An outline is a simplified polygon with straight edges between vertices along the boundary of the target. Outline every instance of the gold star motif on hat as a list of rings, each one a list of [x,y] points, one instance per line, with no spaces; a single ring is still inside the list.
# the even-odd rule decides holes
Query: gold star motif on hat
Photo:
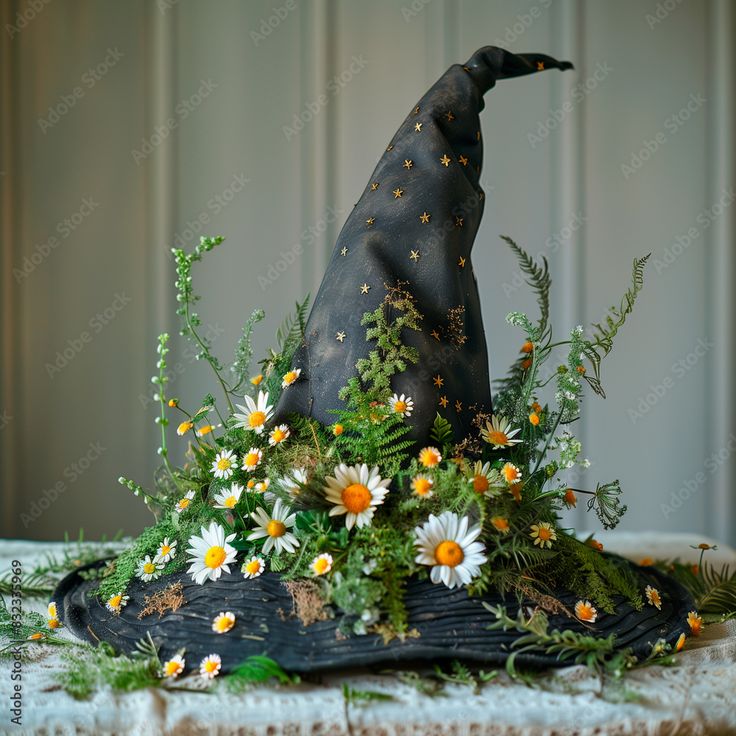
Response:
[[[471,71],[469,66],[465,65],[461,68],[466,72],[470,72]]]
[[[414,108],[413,113],[415,115],[419,114],[420,110],[420,106],[418,105]]]
[[[414,130],[417,132],[421,132],[423,124],[424,123],[418,122],[414,125]]]
[[[413,167],[413,161],[409,159],[405,159],[407,160],[404,160],[403,167],[409,170]]]
[[[425,224],[429,223],[431,216],[430,214],[425,211],[420,215],[420,219],[423,224]]]
[[[366,220],[366,224],[370,227],[371,226],[375,223],[375,218],[373,217],[371,217]]]
[[[415,262],[417,262],[420,256],[420,254],[419,250],[411,250],[410,253],[410,259],[411,259]]]
[[[458,264],[457,264],[460,268],[464,268],[466,261],[466,259],[465,258],[461,256],[458,261]]]
[[[394,145],[390,143],[386,150],[389,152],[394,148]]]
[[[440,158],[440,163],[446,167],[449,167],[451,160],[445,153],[441,159]]]
[[[455,120],[455,116],[452,112],[448,110],[445,114],[445,116],[448,122],[453,122],[451,121]]]
[[[479,141],[480,141],[481,137],[481,135],[480,131],[477,131],[476,134],[476,140]]]
[[[460,400],[456,400],[455,405],[455,409],[457,412],[461,412],[462,410],[462,403]]]
[[[369,291],[371,287],[366,283],[364,283],[364,284],[360,286],[360,290],[361,294],[368,294]]]
[[[346,255],[348,251],[347,247],[343,246],[343,247],[340,252],[341,257]]]
[[[434,330],[430,332],[430,334],[434,339],[438,341],[440,340],[440,336],[439,332],[435,329]]]
[[[370,187],[371,191],[373,191],[377,190],[379,186],[379,182],[373,182]]]
[[[400,188],[398,188],[392,191],[395,199],[401,198],[404,192],[404,190]]]
[[[463,227],[464,222],[464,218],[456,215],[455,220],[455,227]]]
[[[442,378],[440,374],[437,374],[439,375],[433,377],[433,381],[434,385],[438,388],[442,387],[444,383],[444,379]]]
[[[545,69],[544,62],[540,61],[538,61],[537,64],[537,71],[542,71]]]
[[[444,408],[446,408],[448,404],[448,400],[446,396],[442,395],[439,400],[439,404]]]
[[[343,331],[338,331],[336,335],[336,340],[342,343],[344,342],[346,335],[347,334]]]
[[[461,154],[457,161],[462,164],[460,165],[467,166],[469,160],[466,156],[462,155]]]

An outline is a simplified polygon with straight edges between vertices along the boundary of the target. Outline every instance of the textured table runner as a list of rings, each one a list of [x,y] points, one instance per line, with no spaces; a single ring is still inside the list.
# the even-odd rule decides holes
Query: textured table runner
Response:
[[[23,728],[10,723],[10,695],[12,684],[7,660],[0,662],[1,734],[134,734],[139,735],[242,734],[246,736],[463,736],[508,735],[531,736],[607,734],[736,734],[736,622],[732,622],[708,627],[698,639],[689,639],[686,650],[678,656],[679,667],[651,667],[629,673],[623,683],[601,691],[600,682],[581,666],[557,670],[532,688],[501,675],[475,693],[469,686],[447,685],[440,696],[427,696],[391,675],[353,674],[325,676],[319,684],[309,683],[288,687],[257,687],[241,695],[232,695],[223,688],[212,693],[171,693],[156,689],[124,694],[100,691],[87,701],[76,701],[54,685],[54,673],[59,665],[59,652],[39,647],[39,657],[23,666]],[[596,535],[608,549],[637,561],[645,557],[696,561],[699,553],[689,547],[708,540],[694,535],[614,532]],[[27,571],[47,552],[60,552],[64,545],[0,540],[0,569],[7,570],[12,559],[20,559]],[[393,700],[346,705],[342,692],[344,682],[357,690],[381,691],[391,695]],[[722,545],[708,553],[711,564],[736,563],[736,552]],[[26,600],[27,609],[44,610],[42,602]]]

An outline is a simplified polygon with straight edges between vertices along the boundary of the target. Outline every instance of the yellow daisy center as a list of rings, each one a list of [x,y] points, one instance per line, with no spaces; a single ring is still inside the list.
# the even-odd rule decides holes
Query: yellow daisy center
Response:
[[[203,666],[204,670],[208,673],[212,673],[218,670],[218,662],[211,660],[207,660]]]
[[[506,464],[503,468],[503,472],[505,480],[509,483],[511,483],[518,480],[519,476],[519,472],[517,468],[510,464]]]
[[[224,633],[228,631],[233,627],[234,623],[229,617],[221,616],[223,617],[218,617],[215,621],[215,628],[218,633]]]
[[[112,608],[116,608],[120,606],[122,599],[122,594],[118,594],[111,597],[108,602],[109,604]]]
[[[217,462],[217,466],[219,470],[226,470],[230,468],[232,464],[231,460],[225,457],[221,457]]]
[[[419,460],[425,467],[429,467],[436,466],[440,461],[440,455],[435,450],[429,449],[425,449],[420,452]]]
[[[281,428],[276,428],[271,435],[272,440],[276,443],[282,442],[286,437],[286,432],[280,429]]]
[[[253,560],[246,563],[245,568],[247,573],[252,575],[258,573],[261,568],[261,564],[259,560]]]
[[[253,428],[262,426],[266,420],[266,416],[264,412],[260,411],[253,411],[249,416],[249,425]]]
[[[179,508],[184,509],[188,507],[190,503],[190,499],[184,498],[178,502],[178,504]]]
[[[356,514],[363,512],[369,507],[372,498],[371,493],[365,485],[359,483],[355,483],[346,487],[342,492],[342,502],[348,512]]]
[[[295,371],[289,371],[284,375],[284,379],[283,379],[285,383],[290,384],[294,382],[297,378],[297,375]]]
[[[251,453],[253,452],[247,454],[244,463],[247,466],[256,466],[259,461],[259,457],[257,453]]]
[[[577,614],[579,619],[586,621],[590,621],[595,615],[593,606],[586,603],[584,603],[577,606]]]
[[[228,508],[233,508],[236,504],[237,500],[236,500],[235,496],[231,495],[232,496],[227,497],[224,502],[223,505]]]
[[[60,623],[57,618],[53,618],[48,621],[48,627],[51,629],[55,629],[59,628],[60,624]]]
[[[489,488],[489,483],[488,479],[485,475],[479,474],[474,476],[473,481],[473,487],[475,492],[480,493],[485,493]]]
[[[159,552],[161,556],[164,556],[170,553],[171,549],[171,545],[162,544],[160,548]]]
[[[324,558],[318,558],[313,565],[313,569],[316,574],[321,575],[328,571],[330,564],[328,560]]]
[[[177,661],[170,661],[166,662],[164,671],[166,676],[172,676],[180,673],[182,669],[181,664]]]
[[[430,491],[432,487],[432,482],[427,478],[417,478],[414,482],[414,489],[417,495],[423,496],[427,495]]]
[[[209,548],[204,557],[204,564],[211,569],[219,568],[224,562],[226,558],[226,554],[225,550],[222,546],[214,545]]]
[[[538,531],[538,537],[544,541],[549,541],[552,537],[552,530],[546,527],[540,527]]]
[[[489,441],[493,444],[501,446],[507,445],[509,441],[507,435],[503,432],[496,430],[490,430],[488,434]]]
[[[407,403],[404,401],[399,400],[394,403],[394,411],[397,413],[403,413],[406,411],[407,407]]]
[[[276,519],[272,519],[267,525],[266,530],[269,536],[274,537],[279,537],[283,536],[286,532],[286,528],[285,524],[281,521]]]
[[[437,564],[452,567],[456,566],[463,562],[464,558],[463,550],[457,542],[450,540],[444,540],[436,548],[434,554]]]
[[[150,562],[149,563],[145,563],[143,567],[143,572],[146,574],[151,574],[155,572],[156,570],[156,566],[154,563]]]

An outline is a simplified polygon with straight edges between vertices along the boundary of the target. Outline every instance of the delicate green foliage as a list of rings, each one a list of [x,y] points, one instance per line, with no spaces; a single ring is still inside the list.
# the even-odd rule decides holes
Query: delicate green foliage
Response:
[[[287,673],[278,663],[269,657],[258,655],[254,655],[249,657],[237,666],[223,679],[227,689],[233,692],[242,692],[254,684],[263,683],[273,679],[282,685],[298,684],[300,680],[299,676]]]
[[[596,489],[587,502],[587,507],[589,511],[594,510],[598,518],[605,529],[611,529],[615,528],[627,510],[627,506],[620,501],[621,489],[618,479],[612,482],[604,484],[597,484]]]
[[[701,557],[701,563],[695,567],[691,565],[677,562],[673,563],[659,563],[659,567],[673,576],[692,594],[696,604],[696,610],[703,615],[720,618],[736,616],[736,570],[732,571],[729,565],[723,565],[719,568],[707,562],[703,562]]]
[[[449,672],[444,672],[438,664],[434,666],[435,675],[441,680],[448,683],[455,684],[466,685],[472,688],[476,693],[480,691],[480,686],[495,679],[499,675],[496,670],[489,671],[479,670],[475,672],[458,660],[451,661],[451,668]]]
[[[605,396],[600,380],[600,366],[603,358],[612,351],[614,338],[632,311],[636,300],[643,286],[644,269],[651,254],[634,260],[632,271],[632,283],[630,287],[625,293],[618,307],[612,305],[604,322],[593,324],[593,338],[585,342],[584,353],[591,362],[593,369],[593,376],[586,375],[585,379],[594,391],[600,395]]]
[[[362,690],[353,688],[346,683],[343,683],[342,690],[343,696],[346,706],[351,705],[360,705],[378,701],[391,701],[395,700],[394,696],[388,693],[378,691]]]
[[[235,352],[235,359],[230,369],[234,377],[231,391],[236,393],[249,377],[250,367],[253,353],[252,344],[252,335],[253,329],[256,323],[264,319],[266,313],[261,309],[254,310],[246,321],[242,329],[242,334],[237,344]]]
[[[433,425],[430,431],[430,438],[445,454],[454,440],[454,436],[451,424],[437,412],[434,420]]]

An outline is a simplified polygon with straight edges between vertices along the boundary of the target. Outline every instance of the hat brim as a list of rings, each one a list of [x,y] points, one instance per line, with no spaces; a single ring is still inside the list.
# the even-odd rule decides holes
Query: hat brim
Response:
[[[515,597],[492,594],[470,598],[464,589],[451,590],[424,580],[410,580],[404,597],[412,636],[387,642],[375,634],[346,637],[339,633],[337,619],[319,620],[305,627],[293,613],[293,598],[277,573],[266,573],[249,581],[239,573],[224,574],[217,580],[198,585],[184,572],[172,574],[146,584],[136,578],[128,586],[129,603],[117,615],[107,610],[94,594],[95,581],[79,573],[105,565],[104,559],[71,573],[60,582],[54,594],[64,624],[75,636],[92,643],[108,642],[118,651],[133,653],[136,643],[150,634],[163,661],[185,648],[187,659],[194,664],[213,652],[221,655],[224,674],[252,655],[265,655],[276,661],[287,671],[303,673],[368,666],[393,666],[455,659],[485,665],[502,665],[513,650],[512,645],[521,635],[518,631],[488,630],[494,618],[483,606],[483,602],[504,605],[511,616],[515,616],[518,607]],[[571,629],[605,638],[614,633],[617,648],[630,648],[636,657],[648,657],[655,642],[661,639],[672,645],[687,631],[687,612],[696,608],[691,596],[677,581],[653,568],[632,566],[642,579],[642,587],[648,584],[658,589],[662,597],[661,610],[647,604],[639,612],[626,602],[615,599],[617,613],[601,615],[595,625],[587,625],[563,615],[549,615],[550,628]],[[177,611],[139,617],[145,598],[175,583],[181,583],[185,602]],[[522,651],[517,657],[516,664],[528,667],[552,667],[570,664],[550,655]],[[212,631],[212,619],[223,610],[236,614],[236,626],[225,635]],[[560,594],[558,599],[571,610],[577,599],[571,594]]]

